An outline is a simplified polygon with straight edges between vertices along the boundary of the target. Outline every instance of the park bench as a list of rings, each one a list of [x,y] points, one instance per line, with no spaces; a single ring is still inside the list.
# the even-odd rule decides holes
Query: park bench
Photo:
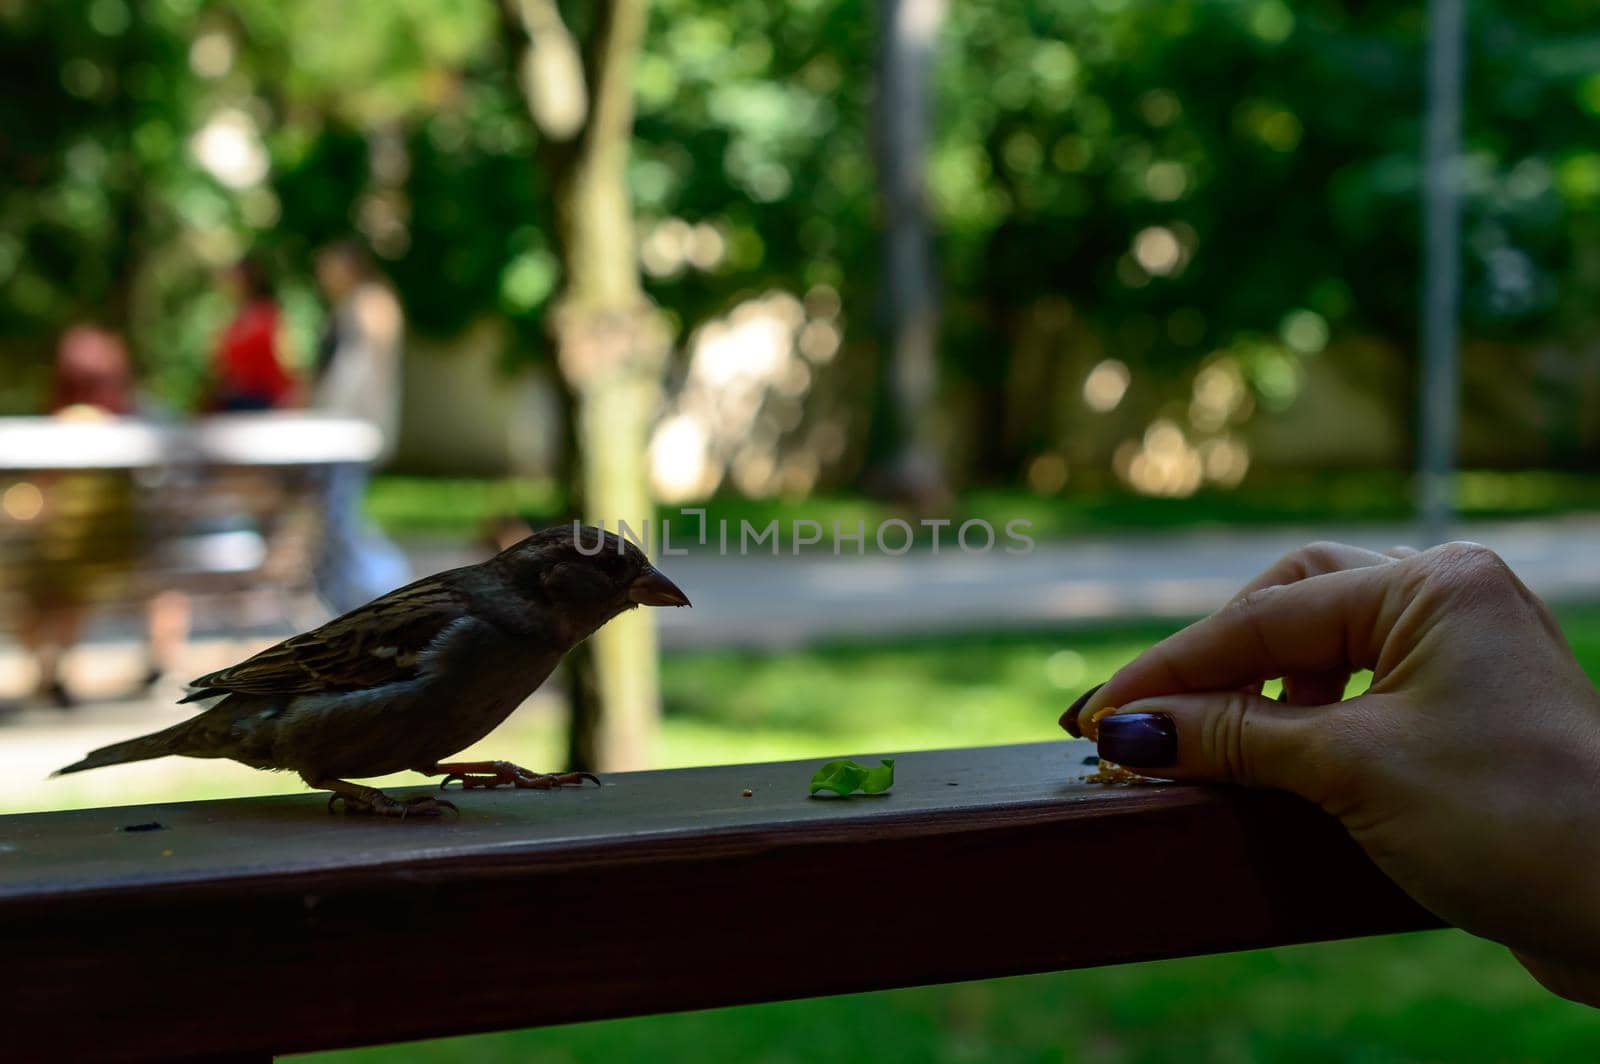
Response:
[[[1064,742],[899,754],[896,786],[885,796],[806,798],[814,761],[611,774],[603,786],[552,793],[479,791],[457,796],[461,816],[386,822],[328,813],[319,794],[0,816],[0,933],[11,973],[0,1001],[0,1055],[9,1060],[261,1060],[282,1053],[1155,959],[1438,927],[1438,922],[1385,879],[1329,816],[1287,794],[1185,785],[1102,786],[1082,780],[1093,769],[1090,743]]]
[[[128,418],[0,418],[0,600],[23,596],[30,566],[58,545],[86,568],[80,593],[100,606],[127,606],[163,589],[236,600],[253,595],[265,596],[274,623],[294,625],[313,616],[298,605],[310,600],[312,563],[319,543],[326,472],[340,463],[369,463],[380,449],[377,431],[360,421],[301,414],[217,416],[178,426]]]

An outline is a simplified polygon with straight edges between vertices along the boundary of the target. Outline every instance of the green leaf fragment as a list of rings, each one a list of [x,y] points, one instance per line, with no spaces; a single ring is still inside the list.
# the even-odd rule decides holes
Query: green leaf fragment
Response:
[[[886,792],[894,784],[894,759],[883,759],[880,766],[867,771],[861,785],[861,790],[867,794],[876,794]]]
[[[810,793],[814,795],[823,790],[828,790],[842,796],[850,794],[859,787],[868,772],[864,767],[850,760],[841,759],[828,762],[815,773],[810,783]]]
[[[883,759],[880,767],[870,769],[852,760],[838,759],[824,764],[812,777],[809,794],[814,795],[823,790],[831,791],[840,796],[847,796],[858,790],[868,794],[882,793],[892,787],[894,780],[893,759]]]

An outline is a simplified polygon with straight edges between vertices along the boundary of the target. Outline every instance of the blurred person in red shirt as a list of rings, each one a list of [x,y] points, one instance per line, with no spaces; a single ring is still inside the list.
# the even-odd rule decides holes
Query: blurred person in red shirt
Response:
[[[296,397],[296,382],[280,361],[279,341],[281,316],[272,282],[260,260],[248,255],[227,272],[226,281],[239,303],[238,311],[217,342],[214,365],[214,381],[207,408],[211,412],[262,411],[291,405]]]

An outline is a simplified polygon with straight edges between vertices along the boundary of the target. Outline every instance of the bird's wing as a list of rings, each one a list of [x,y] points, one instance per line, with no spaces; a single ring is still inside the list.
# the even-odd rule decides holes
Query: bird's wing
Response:
[[[420,658],[450,625],[465,616],[469,604],[464,594],[451,583],[433,576],[404,587],[306,633],[277,644],[236,665],[196,678],[190,686],[197,689],[185,702],[221,693],[284,694],[358,690],[416,677]]]

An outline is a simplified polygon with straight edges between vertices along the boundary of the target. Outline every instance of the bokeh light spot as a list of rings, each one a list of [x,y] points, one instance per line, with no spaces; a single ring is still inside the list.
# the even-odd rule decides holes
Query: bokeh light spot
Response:
[[[1329,339],[1329,328],[1325,318],[1313,311],[1300,308],[1286,315],[1280,325],[1280,336],[1289,347],[1302,354],[1316,354],[1325,348]]]
[[[1086,676],[1087,662],[1081,653],[1068,649],[1061,649],[1050,654],[1045,663],[1045,672],[1048,682],[1057,689],[1070,690],[1081,686]]]
[[[1171,202],[1182,198],[1188,188],[1189,181],[1186,168],[1180,163],[1168,160],[1154,162],[1145,172],[1144,181],[1146,190],[1150,197],[1157,202]]]
[[[1127,366],[1118,359],[1106,359],[1097,364],[1085,378],[1083,389],[1084,402],[1093,410],[1104,413],[1113,410],[1120,404],[1131,382],[1131,374]]]
[[[1135,237],[1132,248],[1134,257],[1140,267],[1153,276],[1169,276],[1177,270],[1183,259],[1183,249],[1175,233],[1170,229],[1163,226],[1150,226],[1140,231]]]
[[[9,518],[21,522],[32,521],[42,513],[44,506],[44,497],[42,491],[31,482],[23,481],[11,485],[0,498],[0,507]]]
[[[1067,484],[1069,472],[1065,458],[1053,451],[1036,456],[1029,464],[1027,471],[1027,479],[1031,489],[1040,495],[1052,495],[1058,493]]]
[[[1154,127],[1163,127],[1171,124],[1182,114],[1182,108],[1179,99],[1173,92],[1163,89],[1154,89],[1142,94],[1137,105],[1144,120]]]
[[[1260,0],[1250,11],[1248,22],[1251,32],[1261,41],[1268,44],[1278,44],[1288,38],[1294,29],[1295,17],[1289,7],[1280,0]]]
[[[190,140],[190,150],[195,159],[223,185],[236,189],[246,188],[260,183],[268,173],[269,161],[254,121],[240,108],[225,108],[216,112]]]
[[[199,33],[190,45],[188,60],[191,69],[197,76],[207,79],[217,79],[227,74],[232,67],[236,51],[232,38],[225,32],[213,29]]]

